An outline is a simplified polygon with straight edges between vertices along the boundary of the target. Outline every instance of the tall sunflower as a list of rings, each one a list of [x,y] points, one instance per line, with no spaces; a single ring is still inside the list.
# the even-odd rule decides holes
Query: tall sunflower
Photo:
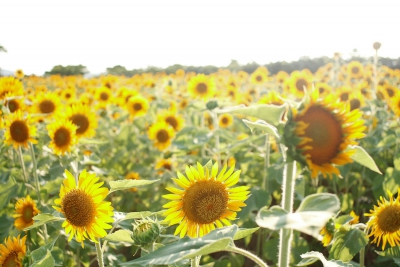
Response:
[[[29,195],[28,195],[24,198],[19,199],[15,205],[16,213],[12,216],[15,218],[14,225],[18,230],[22,230],[27,227],[33,224],[33,217],[40,213],[40,211],[37,207],[35,202],[31,199]]]
[[[69,120],[75,125],[77,126],[75,134],[79,138],[84,137],[88,138],[93,137],[96,133],[95,129],[97,128],[98,124],[96,115],[90,107],[86,105],[81,104],[77,104],[67,108],[64,116]]]
[[[366,136],[363,132],[366,128],[362,119],[360,119],[362,115],[357,108],[350,112],[349,105],[339,102],[335,102],[333,94],[323,98],[319,98],[319,92],[316,90],[312,92],[309,102],[304,104],[298,111],[293,109],[293,118],[290,118],[285,130],[285,136],[286,144],[293,153],[292,157],[306,164],[311,171],[312,178],[317,177],[320,171],[325,178],[328,174],[330,178],[334,174],[340,175],[339,170],[335,165],[343,165],[352,162],[351,156],[354,152],[354,150],[349,149],[349,145],[357,144],[356,139]]]
[[[3,244],[0,244],[0,266],[8,266],[21,267],[23,266],[22,262],[25,256],[26,252],[26,244],[25,246],[26,238],[28,236],[24,236],[21,240],[20,236],[16,236],[18,237],[10,237],[6,238]]]
[[[52,123],[47,125],[48,133],[51,139],[50,148],[52,148],[55,154],[59,155],[63,155],[67,152],[70,152],[72,148],[76,143],[76,136],[77,126],[72,122],[68,120],[64,119],[65,120],[56,120]]]
[[[164,121],[158,121],[158,122],[150,127],[148,131],[148,135],[150,140],[154,140],[154,146],[160,150],[164,150],[170,146],[175,135],[175,132],[172,126],[168,124]]]
[[[59,198],[54,201],[57,206],[52,207],[62,213],[66,219],[62,225],[65,229],[66,233],[70,234],[69,241],[75,236],[76,241],[81,243],[82,247],[84,246],[83,242],[86,238],[97,243],[97,239],[107,235],[105,229],[113,228],[107,223],[113,223],[113,209],[110,202],[104,201],[109,191],[106,187],[101,187],[104,182],[98,182],[99,178],[94,174],[89,173],[84,169],[79,176],[79,182],[77,185],[73,175],[67,170],[65,170],[66,178],[61,186],[60,191]]]
[[[368,237],[373,237],[372,243],[377,243],[378,247],[382,243],[382,250],[384,250],[388,242],[391,247],[400,246],[400,187],[398,190],[398,195],[396,199],[393,198],[393,194],[390,192],[388,192],[389,200],[388,200],[381,196],[377,206],[375,204],[373,209],[370,210],[370,213],[365,213],[364,215],[370,218],[367,224]]]
[[[208,233],[216,228],[231,225],[230,220],[235,220],[238,211],[245,206],[244,202],[249,196],[248,186],[231,187],[239,181],[240,171],[234,171],[234,165],[228,171],[226,164],[222,169],[218,175],[218,162],[213,165],[211,171],[207,168],[205,168],[199,163],[197,163],[197,169],[191,165],[186,167],[186,177],[177,171],[178,178],[172,178],[177,185],[183,189],[168,187],[166,189],[173,194],[165,194],[162,197],[171,201],[162,207],[169,209],[164,213],[165,219],[170,225],[179,224],[175,231],[175,235],[180,234],[180,237],[187,235],[191,237],[200,237]]]
[[[5,137],[4,143],[11,145],[16,149],[21,146],[28,148],[28,143],[30,142],[36,145],[37,140],[33,138],[36,134],[36,127],[32,123],[32,121],[29,115],[25,119],[22,113],[21,110],[17,110],[17,111],[8,115],[4,117],[4,126],[6,130],[4,137]]]
[[[188,86],[188,90],[191,95],[195,97],[198,97],[202,99],[207,99],[213,97],[215,92],[216,88],[215,82],[213,78],[205,75],[203,74],[199,74],[196,76],[191,78],[187,86]]]

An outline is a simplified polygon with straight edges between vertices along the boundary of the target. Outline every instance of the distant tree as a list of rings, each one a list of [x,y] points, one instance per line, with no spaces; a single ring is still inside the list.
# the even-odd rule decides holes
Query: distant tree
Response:
[[[75,65],[77,66],[71,65],[65,66],[65,67],[61,65],[56,65],[58,66],[54,66],[51,71],[47,72],[45,72],[45,76],[56,75],[66,76],[79,75],[83,75],[87,73],[88,72],[86,67],[82,65]]]
[[[116,75],[131,76],[130,70],[129,72],[125,67],[120,65],[117,65],[111,68],[106,68],[107,73],[112,75]]]
[[[0,52],[7,52],[6,48],[4,46],[0,45]]]

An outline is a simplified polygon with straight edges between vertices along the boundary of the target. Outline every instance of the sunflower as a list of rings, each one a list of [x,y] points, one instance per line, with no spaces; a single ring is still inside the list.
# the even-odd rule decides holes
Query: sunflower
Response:
[[[176,132],[181,130],[182,129],[184,124],[184,120],[183,116],[176,114],[176,112],[172,110],[167,110],[169,111],[162,111],[158,114],[157,115],[157,121],[164,121],[168,124],[172,126]]]
[[[349,100],[349,97],[353,90],[351,87],[346,86],[342,86],[342,87],[337,88],[335,92],[336,98],[340,100],[339,101],[345,102]]]
[[[96,108],[101,109],[108,107],[106,106],[112,102],[112,92],[108,87],[104,87],[104,86],[97,89],[96,88],[95,95],[95,99],[97,102]]]
[[[0,77],[0,99],[4,99],[7,94],[9,94],[13,96],[19,96],[23,95],[23,85],[21,81],[20,80],[13,77]]]
[[[233,116],[229,114],[221,114],[219,117],[219,126],[222,128],[226,128],[233,124]]]
[[[289,89],[292,94],[298,98],[302,98],[307,90],[309,91],[311,88],[312,76],[305,72],[295,71],[291,74],[289,81]]]
[[[19,199],[15,205],[16,213],[12,216],[15,218],[14,225],[18,230],[22,230],[27,227],[33,224],[33,217],[40,213],[36,206],[36,203],[31,199],[29,195],[26,196],[28,197]]]
[[[69,86],[60,91],[61,97],[65,102],[69,102],[75,99],[76,97],[76,88],[73,86]]]
[[[330,244],[333,238],[335,230],[335,224],[333,219],[329,219],[329,220],[323,228],[321,229],[320,234],[323,238],[322,239],[323,246],[326,247]]]
[[[158,160],[157,161],[155,167],[156,170],[162,169],[166,170],[170,170],[171,171],[176,164],[175,165],[175,161],[173,164],[172,158],[165,159],[163,158]]]
[[[24,236],[21,240],[19,235],[16,237],[10,237],[6,238],[3,244],[0,244],[0,266],[10,266],[21,267],[23,266],[22,262],[25,256],[26,252],[26,247],[25,243],[26,239],[27,236]]]
[[[268,77],[268,73],[267,73],[263,71],[259,71],[255,70],[250,76],[250,80],[251,84],[256,85],[262,85],[266,83]]]
[[[384,250],[388,242],[391,247],[400,246],[400,189],[399,187],[397,197],[395,200],[392,193],[388,191],[389,201],[381,196],[379,201],[378,199],[378,206],[374,205],[374,208],[370,210],[370,213],[363,214],[368,217],[371,217],[367,223],[367,231],[369,232],[368,237],[374,237],[371,243],[377,243],[378,247],[382,241],[382,250]]]
[[[63,119],[65,120],[56,120],[52,123],[47,125],[48,133],[52,141],[49,146],[53,149],[54,153],[58,155],[63,155],[67,152],[70,152],[71,148],[76,144],[76,132],[78,128],[75,124],[69,120]]]
[[[356,214],[353,210],[352,212],[351,210],[350,215],[353,219],[348,223],[351,225],[358,224],[359,222],[359,216],[357,215]]]
[[[4,121],[6,130],[4,137],[5,138],[4,143],[11,145],[16,149],[21,146],[28,148],[28,141],[34,144],[38,141],[32,138],[36,135],[36,127],[32,123],[32,119],[28,116],[24,118],[21,110],[17,110],[17,111],[8,115],[4,117]]]
[[[347,71],[348,77],[357,79],[362,78],[363,78],[364,74],[364,68],[362,64],[358,61],[351,61],[347,66]]]
[[[96,134],[95,130],[98,125],[97,119],[95,114],[89,106],[81,104],[77,104],[67,108],[65,113],[65,117],[77,126],[76,131],[76,136],[79,138],[84,137],[88,137],[86,138],[92,137]]]
[[[168,124],[164,121],[158,121],[158,122],[150,127],[148,131],[148,135],[150,140],[154,140],[155,141],[154,146],[160,150],[164,150],[170,146],[175,135],[175,132],[172,126]]]
[[[21,69],[17,69],[14,74],[15,74],[15,77],[19,79],[20,79],[24,78],[25,74],[24,73]]]
[[[350,111],[355,110],[353,109],[358,109],[364,106],[365,104],[364,97],[361,92],[356,90],[357,91],[352,92],[349,96],[349,100],[347,101],[350,106]]]
[[[309,102],[304,104],[298,113],[294,109],[293,116],[293,121],[296,125],[292,128],[292,122],[289,122],[285,131],[287,146],[292,147],[290,139],[294,140],[295,148],[296,152],[292,156],[307,165],[311,171],[312,178],[317,177],[320,171],[325,178],[327,173],[331,179],[333,174],[340,175],[339,169],[333,165],[343,165],[352,162],[351,156],[354,152],[354,150],[349,149],[349,145],[357,144],[356,139],[366,136],[363,132],[366,128],[364,125],[364,121],[359,118],[363,115],[356,109],[350,112],[349,107],[342,103],[334,101],[334,96],[330,95],[325,98],[319,98],[319,90],[314,90],[311,95]],[[295,138],[290,137],[294,131]],[[299,151],[301,156],[296,155]]]
[[[84,170],[80,173],[78,186],[74,177],[68,170],[65,170],[66,178],[61,186],[60,191],[59,198],[54,201],[57,206],[52,207],[62,213],[66,219],[61,226],[65,228],[66,233],[70,234],[69,241],[75,236],[76,241],[81,243],[82,247],[84,246],[83,241],[89,239],[97,243],[97,239],[107,235],[105,229],[113,228],[107,223],[113,223],[113,209],[110,202],[104,201],[109,191],[106,187],[101,187],[104,182],[98,182],[99,178],[93,173],[91,174]]]
[[[284,102],[279,93],[275,91],[268,91],[268,93],[263,95],[260,99],[259,98],[258,104],[270,104],[279,106],[284,104]]]
[[[14,113],[15,111],[19,110],[23,111],[25,108],[23,100],[24,99],[16,98],[12,96],[8,93],[6,96],[4,103],[5,106],[7,106],[10,112],[10,113]]]
[[[51,92],[47,92],[49,93],[40,93],[37,98],[34,102],[34,106],[35,110],[33,112],[39,113],[45,115],[51,115],[56,113],[60,106],[60,101],[58,97],[55,93]]]
[[[397,92],[395,96],[390,99],[389,105],[394,113],[397,117],[400,117],[400,92]]]
[[[203,74],[199,74],[196,76],[192,77],[188,83],[188,90],[191,95],[195,97],[198,97],[205,100],[209,98],[213,97],[216,89],[216,87],[214,79],[210,77]]]
[[[175,235],[180,234],[180,238],[186,235],[190,237],[200,237],[208,233],[216,228],[231,225],[230,220],[235,220],[238,211],[245,206],[244,202],[249,196],[248,186],[231,187],[239,181],[240,171],[234,171],[234,165],[228,171],[226,164],[222,169],[218,175],[218,162],[213,165],[211,171],[197,162],[197,169],[191,165],[186,167],[186,177],[177,171],[178,178],[173,178],[174,182],[184,190],[171,187],[165,188],[173,194],[162,195],[164,199],[172,200],[162,207],[169,209],[164,213],[165,219],[170,225],[179,224],[175,231]]]
[[[324,82],[319,82],[315,84],[315,85],[316,90],[319,90],[320,97],[324,97],[328,95],[332,92],[332,87],[326,83]]]
[[[126,105],[130,114],[130,118],[133,119],[137,117],[142,116],[146,114],[149,108],[149,101],[144,97],[140,95],[136,95],[130,97]]]

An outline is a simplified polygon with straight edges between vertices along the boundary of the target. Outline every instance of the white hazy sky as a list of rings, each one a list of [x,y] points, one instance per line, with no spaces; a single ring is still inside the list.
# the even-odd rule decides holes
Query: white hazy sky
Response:
[[[80,0],[57,1],[53,0],[0,0],[0,44],[7,49],[9,53],[0,53],[0,68],[13,71],[20,68],[27,74],[41,75],[56,65],[85,65],[91,73],[104,72],[108,66],[122,65],[129,69],[151,66],[167,67],[174,64],[227,66],[233,58],[244,64],[255,61],[260,64],[284,60],[289,61],[297,60],[302,56],[332,56],[335,51],[347,56],[356,48],[361,56],[369,56],[373,54],[372,44],[376,41],[383,43],[379,55],[396,58],[400,57],[400,1],[396,0],[349,0],[321,1],[313,0],[251,1],[211,1],[155,0],[151,1],[125,0],[102,1]]]

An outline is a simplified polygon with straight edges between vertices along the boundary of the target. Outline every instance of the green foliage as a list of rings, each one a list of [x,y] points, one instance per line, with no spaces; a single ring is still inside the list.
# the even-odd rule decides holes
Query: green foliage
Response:
[[[56,65],[58,66],[54,66],[50,71],[46,72],[45,71],[45,76],[55,75],[68,76],[79,75],[83,75],[87,73],[88,72],[85,66],[81,65],[71,65],[65,66],[65,67],[61,65]]]
[[[312,264],[319,260],[322,262],[324,267],[354,267],[352,264],[340,261],[334,260],[326,260],[322,253],[313,251],[312,252],[308,252],[300,256],[304,259],[296,265],[299,266],[307,266]]]
[[[330,250],[329,259],[333,259],[340,260],[347,262],[351,260],[359,251],[367,245],[369,240],[364,232],[356,228],[350,228],[350,226],[344,225],[335,233],[334,237],[333,244]]]
[[[109,193],[116,192],[114,191],[124,190],[137,187],[146,186],[154,183],[158,181],[159,180],[123,180],[119,181],[109,181],[110,189]]]

